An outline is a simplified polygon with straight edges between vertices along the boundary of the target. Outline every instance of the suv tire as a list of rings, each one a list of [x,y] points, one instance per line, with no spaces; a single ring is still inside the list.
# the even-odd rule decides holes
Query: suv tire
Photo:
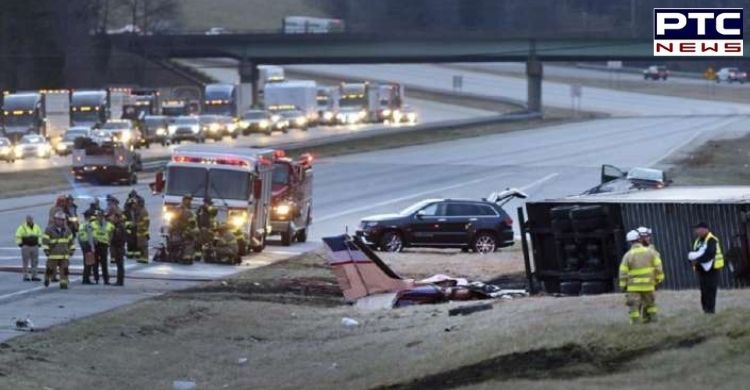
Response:
[[[403,239],[400,233],[396,231],[388,231],[383,234],[380,240],[379,245],[381,251],[388,252],[401,252],[404,246]]]

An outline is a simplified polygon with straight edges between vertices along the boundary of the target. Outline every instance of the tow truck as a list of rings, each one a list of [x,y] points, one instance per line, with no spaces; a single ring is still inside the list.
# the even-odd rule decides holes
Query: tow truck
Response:
[[[142,164],[140,154],[136,153],[129,145],[109,138],[106,130],[94,130],[91,137],[83,137],[75,139],[72,155],[72,173],[76,181],[89,181],[111,183],[117,182],[132,185],[137,184],[137,172],[142,170]]]
[[[186,145],[175,148],[165,171],[158,172],[154,182],[150,186],[154,194],[163,194],[162,223],[162,234],[165,240],[165,244],[155,259],[162,261],[179,261],[179,237],[170,237],[169,228],[175,217],[183,196],[189,194],[193,196],[191,209],[197,209],[206,196],[210,197],[218,211],[217,222],[227,222],[238,238],[239,252],[235,258],[239,259],[250,251],[260,252],[265,248],[267,236],[270,230],[270,210],[272,195],[272,179],[274,167],[274,159],[273,150],[266,149],[238,148],[220,145]]]
[[[281,239],[281,244],[288,247],[293,241],[306,242],[308,233],[308,228],[312,221],[312,194],[313,172],[312,167],[313,157],[309,154],[302,154],[297,161],[286,156],[283,150],[274,151],[273,172],[273,188],[271,220],[271,235],[279,235]]]

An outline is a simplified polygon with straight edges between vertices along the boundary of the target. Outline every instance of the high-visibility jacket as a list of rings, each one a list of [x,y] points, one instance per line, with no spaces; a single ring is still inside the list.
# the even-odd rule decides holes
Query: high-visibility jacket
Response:
[[[106,220],[102,225],[99,220],[95,220],[90,222],[91,230],[94,241],[99,244],[109,245],[111,241],[112,236],[114,229],[114,225]]]
[[[15,235],[15,240],[17,245],[22,245],[35,246],[40,245],[43,233],[39,225],[35,224],[35,223],[30,226],[24,221],[17,229]]]
[[[664,279],[662,261],[658,252],[652,248],[645,247],[639,243],[635,243],[631,248],[624,256],[619,269],[619,284],[621,289],[626,289],[627,292],[651,292],[655,290],[656,285],[662,283]]]
[[[723,254],[719,240],[716,236],[709,232],[705,239],[696,239],[693,244],[693,250],[698,251],[701,246],[706,242],[712,239],[715,240],[716,246],[716,250],[713,263],[713,269],[719,269],[723,268],[725,263]]]
[[[49,226],[45,231],[42,240],[43,249],[48,255],[48,260],[68,260],[75,249],[75,242],[73,234],[67,226],[60,228],[53,226]]]

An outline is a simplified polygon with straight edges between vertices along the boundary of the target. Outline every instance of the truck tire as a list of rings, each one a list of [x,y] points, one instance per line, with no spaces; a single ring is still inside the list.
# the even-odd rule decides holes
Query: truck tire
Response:
[[[604,208],[601,206],[593,205],[595,206],[581,206],[571,210],[570,213],[570,218],[574,220],[588,219],[605,216],[606,214]]]
[[[580,295],[596,295],[605,293],[609,291],[610,287],[610,283],[607,281],[597,280],[592,281],[586,281],[580,284]]]
[[[550,294],[553,294],[560,293],[560,282],[556,279],[547,279],[542,281],[542,287],[544,291]]]
[[[560,283],[560,293],[565,295],[576,296],[580,295],[582,283],[579,281],[575,281],[567,280],[569,281],[564,281]]]
[[[301,243],[305,243],[307,240],[307,230],[306,228],[298,231],[296,235],[296,240]]]
[[[292,243],[293,239],[293,235],[291,231],[288,230],[284,232],[281,232],[281,244],[284,246],[290,246]]]

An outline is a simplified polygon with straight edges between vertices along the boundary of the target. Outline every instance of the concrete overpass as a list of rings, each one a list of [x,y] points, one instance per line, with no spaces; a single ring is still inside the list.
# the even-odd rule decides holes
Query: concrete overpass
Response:
[[[489,37],[485,34],[473,34],[458,36],[415,36],[332,34],[233,34],[218,35],[185,34],[144,36],[134,35],[110,35],[112,46],[148,57],[171,58],[201,58],[212,57],[233,58],[239,61],[242,89],[252,95],[252,101],[257,101],[257,64],[317,64],[491,62],[527,62],[528,90],[527,106],[530,111],[541,111],[542,61],[654,60],[652,40],[637,38],[633,39],[598,37],[561,38],[549,37],[531,39],[527,37],[507,38]],[[670,59],[662,56],[659,61]]]

